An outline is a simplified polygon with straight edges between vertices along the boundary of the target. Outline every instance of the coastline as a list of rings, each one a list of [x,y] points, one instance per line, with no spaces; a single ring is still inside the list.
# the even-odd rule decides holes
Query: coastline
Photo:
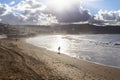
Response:
[[[95,61],[89,61],[89,60],[85,60],[85,59],[79,57],[79,58],[75,56],[71,56],[71,55],[69,55],[69,53],[66,54],[66,53],[64,54],[64,52],[62,52],[61,54],[69,56],[69,57],[72,57],[80,60],[87,61],[87,62],[94,63],[94,64],[98,64],[98,65],[106,66],[107,67],[117,68],[120,69],[120,67],[119,66],[109,65],[103,63],[95,62]],[[45,48],[46,50],[48,50],[48,51],[52,51],[52,52],[57,53],[57,51],[56,50],[50,49],[49,47],[46,47],[46,46],[39,46],[39,45],[37,45],[36,43],[32,43],[32,39],[31,38],[36,38],[36,37],[40,37],[44,35],[39,35],[34,37],[30,37],[30,38],[26,39],[26,43],[33,45],[33,46],[39,47],[39,48]],[[51,35],[47,35],[47,36],[51,36]],[[107,33],[106,35],[108,35]],[[30,41],[29,39],[31,39]],[[46,35],[45,36],[46,36]],[[33,39],[34,40],[34,39]],[[56,48],[57,49],[57,48]]]
[[[86,60],[85,60],[75,57],[62,53],[60,54],[68,56],[71,58],[73,58],[77,59],[81,61],[81,60],[84,61],[98,65],[104,66],[107,67],[115,68],[120,69],[120,67],[109,65],[101,64],[103,63],[94,62]],[[57,51],[54,51],[47,48],[41,46],[37,46],[32,44],[28,42],[25,43],[27,43],[37,47],[42,48],[48,51],[50,51],[56,54],[57,54]],[[34,37],[33,36],[33,38],[34,38]]]
[[[25,42],[25,38],[23,38],[18,41],[10,40],[2,40],[2,42],[0,42],[6,46],[6,47],[11,45],[10,44],[16,45],[17,46],[12,46],[12,50],[14,50],[24,57],[26,65],[30,67],[38,76],[42,76],[41,80],[119,80],[120,78],[120,69],[112,67],[104,66],[106,65],[101,65],[97,64],[82,60],[79,60],[75,58],[67,56],[67,55],[62,54],[58,55],[56,52],[50,51],[44,48],[37,47],[31,44],[29,44]],[[32,58],[30,59],[27,57],[25,56],[28,56]],[[38,80],[36,79],[31,79],[34,80]],[[12,80],[14,80],[13,78]]]
[[[109,65],[101,64],[103,63],[94,62],[82,59],[75,57],[62,53],[61,54],[63,55],[71,57],[69,58],[74,58],[79,60],[82,61],[80,60],[84,61],[98,65],[104,66],[107,67],[115,68],[120,69],[120,67]],[[48,51],[50,51],[56,54],[57,54],[57,51],[54,51],[44,47],[40,46],[38,47],[40,48],[42,48]],[[34,45],[32,44],[30,44],[37,47],[39,46]],[[29,44],[31,43],[25,42]]]

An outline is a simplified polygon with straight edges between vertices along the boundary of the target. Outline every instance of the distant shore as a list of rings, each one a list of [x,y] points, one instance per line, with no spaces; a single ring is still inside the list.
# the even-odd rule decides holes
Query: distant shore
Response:
[[[25,39],[21,39],[17,41],[15,40],[3,39],[1,40],[0,41],[0,75],[1,73],[0,79],[3,80],[10,80],[8,79],[14,80],[18,79],[27,80],[25,79],[32,80],[120,80],[120,69],[116,68],[109,67],[102,65],[92,63],[67,56],[63,54],[60,54],[60,55],[55,52],[49,51],[43,48],[40,48],[32,45],[25,42]]]

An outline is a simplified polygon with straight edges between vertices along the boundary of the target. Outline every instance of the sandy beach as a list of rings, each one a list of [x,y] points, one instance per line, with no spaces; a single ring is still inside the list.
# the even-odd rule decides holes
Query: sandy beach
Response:
[[[60,54],[60,55],[55,52],[49,51],[43,48],[40,48],[32,45],[25,42],[25,39],[21,39],[17,41],[13,40],[6,39],[2,39],[1,41],[0,39],[0,80],[120,80],[120,69],[106,66],[101,65],[93,63],[88,62],[83,60],[79,60],[75,58],[73,58],[63,54]]]

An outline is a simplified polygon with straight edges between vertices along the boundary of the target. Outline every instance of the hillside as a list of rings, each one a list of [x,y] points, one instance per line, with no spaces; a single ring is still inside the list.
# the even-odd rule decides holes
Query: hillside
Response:
[[[76,24],[60,25],[52,25],[48,26],[36,25],[12,25],[4,24],[0,24],[0,34],[6,34],[10,36],[13,35],[27,36],[28,35],[44,34],[57,34],[55,33],[59,34],[57,33],[62,34],[120,34],[120,26],[98,26],[87,24]]]

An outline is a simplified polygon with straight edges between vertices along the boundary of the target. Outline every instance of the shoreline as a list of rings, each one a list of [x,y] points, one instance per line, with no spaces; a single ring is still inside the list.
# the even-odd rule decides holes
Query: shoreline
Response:
[[[106,66],[106,67],[110,67],[120,69],[120,67],[119,66],[115,66],[103,64],[102,63],[94,62],[87,60],[86,60],[79,58],[68,55],[64,53],[62,53],[60,54],[66,55],[73,58],[77,58],[76,59],[85,61],[99,65]],[[32,44],[28,42],[27,41],[27,37],[25,40],[26,44],[27,43],[37,47],[42,48],[46,50],[51,51],[54,53],[57,53],[57,51],[52,50],[47,48],[47,47],[38,46],[34,44]],[[36,36],[34,37],[29,37],[31,38],[35,38]],[[43,35],[38,35],[38,36],[42,36]],[[47,36],[48,36],[48,35],[47,34]]]
[[[90,63],[94,63],[94,64],[103,66],[108,67],[120,69],[120,67],[109,65],[104,64],[96,62],[94,62],[82,59],[75,57],[73,57],[69,55],[62,53],[59,55],[63,54],[61,55],[69,56],[71,58],[75,58],[81,61],[82,60]],[[54,53],[57,53],[57,51],[54,51],[44,47],[40,46],[40,47],[32,44],[31,45],[41,48],[46,49],[44,50],[50,51]],[[30,44],[30,43],[25,42],[28,44]]]
[[[24,57],[24,63],[33,71],[29,71],[26,73],[31,72],[31,75],[33,75],[33,77],[39,77],[39,79],[30,79],[33,80],[66,80],[119,80],[120,78],[120,69],[109,67],[93,63],[81,60],[75,59],[77,58],[70,57],[64,54],[62,54],[58,55],[56,52],[50,51],[44,48],[38,47],[31,44],[26,43],[26,38],[23,38],[18,41],[10,40],[2,40],[2,42],[1,42],[4,46],[9,48],[10,45],[12,52],[11,54],[18,56],[15,54],[17,53],[22,56]],[[21,60],[20,57],[16,59],[20,60],[19,63]],[[30,77],[26,77],[27,80]],[[34,75],[35,72],[36,76]],[[27,70],[27,69],[25,70],[26,72]],[[21,66],[22,67],[22,63]],[[24,66],[23,68],[24,70]],[[23,75],[22,73],[21,75]],[[0,78],[1,80],[1,76]],[[12,80],[14,80],[13,78]],[[24,78],[23,80],[25,80]],[[34,73],[33,72],[34,70]]]
[[[90,63],[94,63],[94,64],[103,66],[108,67],[120,69],[120,67],[109,65],[101,64],[103,63],[94,62],[82,59],[75,57],[73,57],[63,53],[62,53],[59,55],[63,54],[61,55],[69,56],[71,58],[75,58],[81,61],[82,60]],[[46,50],[50,51],[54,53],[58,53],[57,52],[43,47],[38,47],[40,48],[42,48]],[[35,45],[31,44],[31,45],[35,46]],[[27,43],[29,44],[31,43]],[[37,47],[39,46],[36,46]]]
[[[80,59],[75,57],[72,57],[63,53],[59,55],[66,56],[72,59],[74,59],[78,61],[83,61],[83,62],[86,62],[91,64],[93,64],[98,66],[106,67],[107,68],[117,69],[120,70],[120,67],[110,66],[109,65],[101,64],[101,63],[97,63],[97,62],[91,62],[91,61],[87,61],[87,60]],[[52,52],[52,54],[57,54],[58,55],[56,51],[53,51],[43,47],[39,47],[32,44],[28,43],[25,41],[25,43],[29,44],[36,47],[41,48],[47,51],[49,51]],[[26,39],[25,39],[26,40]]]

